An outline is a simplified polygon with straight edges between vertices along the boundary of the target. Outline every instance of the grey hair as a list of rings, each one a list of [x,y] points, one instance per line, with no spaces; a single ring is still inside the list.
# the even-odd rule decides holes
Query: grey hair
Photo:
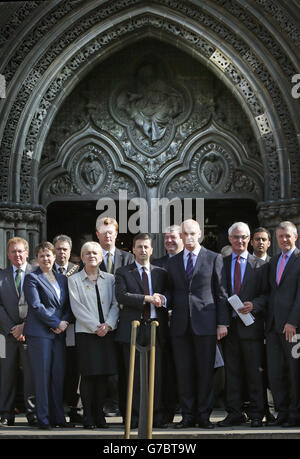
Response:
[[[279,229],[283,229],[292,228],[293,231],[295,235],[298,235],[297,227],[296,226],[293,222],[287,221],[283,221],[278,224],[276,228],[276,232]]]
[[[170,226],[165,229],[165,233],[175,232],[180,233],[181,231],[181,227],[178,225],[172,225]]]
[[[246,223],[242,222],[235,222],[233,225],[232,224],[228,230],[228,234],[230,237],[234,229],[242,229],[246,231],[246,235],[249,236],[250,236],[250,229],[248,225]]]
[[[59,241],[67,242],[69,245],[71,250],[72,248],[72,240],[69,236],[62,234],[61,235],[57,235],[53,240],[53,244],[55,247],[55,244]]]

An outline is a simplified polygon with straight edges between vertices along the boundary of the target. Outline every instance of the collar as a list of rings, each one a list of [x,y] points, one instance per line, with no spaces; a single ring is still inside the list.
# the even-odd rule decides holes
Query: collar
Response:
[[[115,247],[110,250],[106,250],[102,248],[103,255],[103,259],[107,254],[109,251],[114,257],[115,253],[116,247]]]
[[[254,254],[252,254],[254,258],[256,258],[266,261],[267,255],[267,253],[265,253],[263,257],[260,257],[256,256],[254,252],[252,253]]]
[[[247,260],[249,254],[247,250],[245,251],[240,254],[239,255],[235,253],[236,252],[232,252],[232,260],[234,260],[238,258],[238,256],[240,256],[240,258]]]
[[[142,265],[140,264],[135,260],[136,265],[139,271],[141,271],[142,268],[145,268],[147,272],[150,272],[150,263],[145,264],[147,265]]]
[[[292,254],[296,248],[297,247],[294,247],[287,252],[281,252],[281,256],[286,255],[287,255],[287,258],[289,258]]]
[[[27,263],[26,261],[20,268],[18,268],[14,265],[12,265],[13,269],[13,271],[15,274],[17,270],[20,269],[24,272],[26,271]]]
[[[64,269],[67,273],[68,269],[68,262],[64,265],[63,266],[59,265],[55,262],[56,271],[59,272],[59,268],[64,268]]]
[[[196,257],[198,256],[201,249],[201,245],[200,244],[191,252],[185,248],[184,249],[184,256],[185,258],[188,257],[189,253],[191,253]]]

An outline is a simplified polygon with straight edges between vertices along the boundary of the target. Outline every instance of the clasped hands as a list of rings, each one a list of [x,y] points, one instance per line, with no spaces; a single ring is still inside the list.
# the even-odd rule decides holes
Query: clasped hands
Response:
[[[98,325],[95,333],[100,337],[104,337],[112,328],[106,323],[101,323],[103,324]]]
[[[162,307],[165,303],[165,299],[163,295],[158,293],[154,293],[153,295],[145,295],[144,301],[152,304],[156,307]]]
[[[69,322],[65,321],[61,321],[56,329],[51,328],[51,331],[56,334],[59,334],[65,331],[69,324]]]

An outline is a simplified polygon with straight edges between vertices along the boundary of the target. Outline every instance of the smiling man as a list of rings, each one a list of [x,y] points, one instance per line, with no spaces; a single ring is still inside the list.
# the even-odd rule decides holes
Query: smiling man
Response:
[[[24,377],[24,398],[28,423],[31,425],[35,424],[36,420],[34,412],[34,393],[32,375],[29,362],[26,340],[23,334],[24,322],[27,315],[27,311],[28,307],[24,297],[23,286],[25,275],[32,271],[32,267],[27,261],[29,253],[29,249],[27,241],[22,238],[16,237],[9,240],[7,248],[8,256],[12,266],[0,272],[0,333],[5,336],[6,344],[6,358],[0,359],[1,371],[0,402],[1,424],[5,426],[14,424],[15,413],[14,412],[14,407],[17,385],[17,368],[19,364],[19,359],[21,360]]]
[[[293,337],[299,331],[300,319],[300,252],[296,245],[298,237],[297,228],[292,222],[284,221],[279,224],[276,229],[276,237],[281,253],[273,257],[270,262],[269,279],[270,292],[267,311],[266,332],[269,380],[278,416],[273,425],[280,425],[285,427],[300,426],[300,371],[299,360],[292,357]]]

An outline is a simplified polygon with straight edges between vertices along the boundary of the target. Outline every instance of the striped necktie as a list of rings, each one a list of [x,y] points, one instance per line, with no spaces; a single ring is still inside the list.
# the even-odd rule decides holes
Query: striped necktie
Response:
[[[112,274],[113,273],[113,269],[112,256],[111,252],[108,252],[107,255],[107,272]]]
[[[187,276],[188,283],[190,283],[192,278],[194,268],[193,263],[192,256],[193,256],[191,252],[188,255],[188,259],[186,267],[186,278]]]
[[[22,274],[21,276],[22,271],[19,267],[16,271],[15,282],[16,287],[19,295],[21,295],[21,288]]]

